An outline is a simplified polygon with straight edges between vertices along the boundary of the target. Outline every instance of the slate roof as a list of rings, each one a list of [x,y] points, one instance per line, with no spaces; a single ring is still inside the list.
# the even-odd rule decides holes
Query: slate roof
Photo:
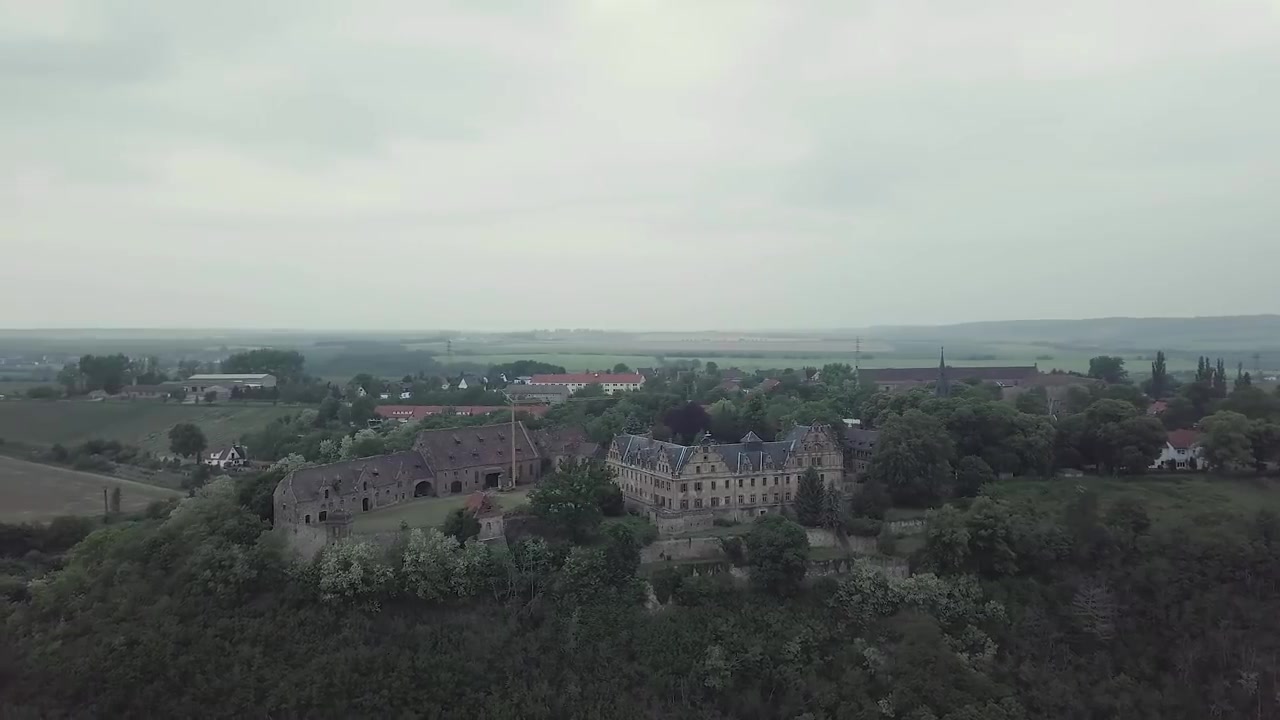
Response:
[[[404,451],[391,454],[351,460],[300,469],[292,472],[282,480],[276,492],[277,496],[288,498],[293,502],[305,502],[322,498],[324,488],[330,488],[337,495],[347,494],[361,487],[359,483],[368,482],[372,488],[394,487],[397,482],[433,478],[432,470],[424,456],[416,451]]]
[[[974,379],[985,381],[1014,380],[1024,380],[1033,378],[1039,375],[1037,366],[990,367],[956,367],[947,365],[948,376],[953,382]],[[862,379],[872,383],[915,382],[925,383],[937,381],[939,374],[939,368],[935,366],[926,368],[896,368],[860,369],[859,373]]]
[[[803,439],[814,427],[799,425],[793,428],[779,440],[768,442],[762,441],[752,433],[743,438],[743,442],[722,444],[706,444],[694,446],[684,446],[673,443],[655,440],[646,436],[622,434],[615,439],[625,464],[644,466],[653,466],[665,455],[674,472],[680,472],[695,453],[706,451],[720,455],[735,474],[785,468],[789,456]]]
[[[482,466],[509,466],[512,461],[511,422],[491,425],[420,431],[414,440],[413,449],[422,453],[433,470],[438,473]],[[523,422],[515,422],[515,462],[540,460],[541,456]]]
[[[879,435],[879,431],[859,428],[845,428],[844,432],[850,448],[857,450],[873,450],[878,442]]]

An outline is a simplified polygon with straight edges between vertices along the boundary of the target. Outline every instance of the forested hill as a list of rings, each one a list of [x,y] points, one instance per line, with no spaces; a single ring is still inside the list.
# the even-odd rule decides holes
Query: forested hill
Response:
[[[389,557],[363,545],[340,546],[312,565],[293,565],[263,533],[262,519],[224,486],[214,485],[173,512],[99,530],[75,546],[63,569],[29,586],[13,583],[0,607],[0,717],[401,717],[515,719],[626,718],[913,720],[1153,720],[1280,717],[1276,680],[1280,675],[1280,519],[1270,513],[1161,519],[1132,498],[1105,505],[1083,491],[1063,506],[1025,505],[985,497],[937,512],[911,578],[893,581],[871,569],[795,586],[792,535],[805,533],[782,518],[759,519],[747,539],[754,588],[736,588],[723,578],[668,576],[654,587],[666,608],[648,610],[637,578],[639,552],[624,530],[607,532],[599,544],[572,546],[529,539],[500,554],[473,542],[461,547],[438,531],[414,532]],[[53,526],[48,531],[0,533],[6,562],[33,562],[84,537]]]
[[[1173,318],[1141,318],[1119,317],[1070,320],[1041,320],[989,321],[937,326],[881,326],[868,329],[867,333],[873,337],[897,340],[957,340],[970,341],[1040,343],[1141,350],[1158,349],[1240,351],[1280,348],[1280,314],[1238,316]]]

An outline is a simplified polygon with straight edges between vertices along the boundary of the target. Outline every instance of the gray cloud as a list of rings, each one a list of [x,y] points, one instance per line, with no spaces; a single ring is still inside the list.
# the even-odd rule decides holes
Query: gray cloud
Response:
[[[1275,312],[1280,178],[1280,12],[1267,2],[983,2],[959,5],[932,0],[797,3],[612,1],[524,2],[212,3],[0,2],[0,93],[10,100],[0,118],[0,145],[7,171],[0,181],[0,326],[547,327],[811,327],[1007,318]],[[1176,290],[1194,278],[1196,293]]]

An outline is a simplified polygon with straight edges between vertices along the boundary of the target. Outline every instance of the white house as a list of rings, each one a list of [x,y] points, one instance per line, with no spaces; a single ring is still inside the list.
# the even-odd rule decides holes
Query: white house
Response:
[[[244,466],[248,463],[247,451],[243,446],[231,445],[217,448],[207,451],[203,460],[204,464],[224,469]]]
[[[542,374],[532,376],[528,384],[535,386],[542,385],[559,385],[567,387],[571,393],[591,385],[601,384],[605,393],[611,395],[617,392],[622,392],[640,390],[645,381],[644,376],[638,373],[569,373],[565,374]]]
[[[1197,469],[1205,467],[1200,443],[1201,433],[1191,429],[1180,429],[1167,432],[1166,444],[1161,450],[1160,456],[1151,464],[1151,469]]]

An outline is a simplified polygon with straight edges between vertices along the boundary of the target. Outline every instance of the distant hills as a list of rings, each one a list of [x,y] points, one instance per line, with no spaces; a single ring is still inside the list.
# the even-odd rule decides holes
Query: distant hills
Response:
[[[1118,350],[1146,351],[1160,349],[1183,351],[1255,351],[1280,349],[1280,314],[1176,318],[1141,318],[1119,317],[1071,320],[1040,320],[988,321],[936,326],[879,326],[866,329],[869,336],[897,341],[949,341],[1041,344],[1059,346],[1110,348]]]

